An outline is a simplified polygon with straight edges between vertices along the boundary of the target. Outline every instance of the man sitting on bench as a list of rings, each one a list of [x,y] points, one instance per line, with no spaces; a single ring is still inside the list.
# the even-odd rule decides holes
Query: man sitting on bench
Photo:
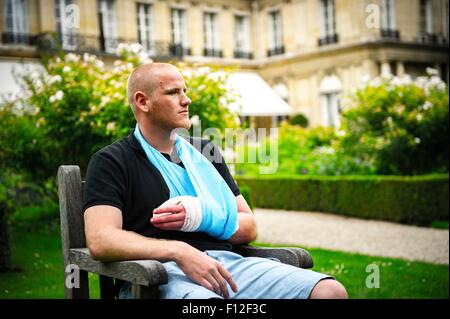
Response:
[[[245,298],[285,299],[298,298],[347,298],[346,290],[341,284],[328,275],[284,264],[274,259],[240,256],[232,251],[232,245],[248,243],[256,238],[255,220],[252,212],[238,188],[217,148],[209,141],[201,140],[200,149],[193,146],[195,139],[186,139],[172,132],[175,128],[190,128],[188,107],[191,101],[187,95],[183,77],[177,68],[170,64],[152,63],[139,66],[130,75],[127,85],[128,98],[137,122],[136,128],[130,135],[98,151],[91,159],[87,172],[83,207],[87,245],[93,258],[102,261],[149,259],[161,261],[168,273],[168,283],[159,287],[161,299]],[[119,298],[131,298],[131,284],[125,283],[120,290]],[[212,158],[219,159],[213,161],[201,153],[207,147]]]

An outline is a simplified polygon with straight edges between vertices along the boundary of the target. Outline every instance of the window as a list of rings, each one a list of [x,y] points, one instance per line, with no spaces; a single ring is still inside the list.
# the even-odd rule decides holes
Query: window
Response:
[[[252,56],[250,52],[249,27],[249,20],[247,16],[241,15],[235,15],[235,52],[234,54],[236,58],[247,58],[251,60]]]
[[[338,93],[330,93],[321,95],[322,117],[324,126],[333,127],[339,127],[340,123],[340,118],[339,120],[340,112],[340,101]]]
[[[28,33],[27,14],[26,7],[27,3],[26,0],[7,0],[5,3],[5,14],[6,12],[5,21],[6,25],[5,26],[4,43],[28,43],[29,41]]]
[[[333,75],[328,75],[323,78],[320,84],[319,90],[320,94],[320,103],[322,119],[322,123],[324,126],[339,127],[340,123],[340,95],[342,91],[342,84],[340,80],[337,76]]]
[[[321,26],[320,30],[321,34],[318,42],[319,46],[336,43],[338,42],[338,37],[336,33],[335,26],[335,19],[334,0],[321,0],[320,3],[321,12],[320,17]]]
[[[420,31],[423,33],[429,33],[429,34],[433,33],[432,28],[432,1],[430,0],[420,0]]]
[[[204,35],[205,39],[204,56],[211,56],[220,57],[222,54],[220,48],[220,44],[217,19],[217,13],[205,12],[204,15]]]
[[[99,8],[98,9],[99,15],[101,46],[104,51],[110,53],[114,53],[118,45],[117,32],[116,14],[115,7],[115,0],[99,0],[98,4]]]
[[[442,24],[443,34],[442,32],[443,37],[446,41],[444,42],[448,42],[449,34],[449,0],[441,0],[442,2]]]
[[[66,9],[68,6],[73,4],[73,0],[55,0],[55,12],[57,28],[57,35],[63,49],[72,50],[76,49],[76,36],[75,27],[70,25],[68,22]]]
[[[172,45],[171,50],[174,55],[179,55],[190,54],[188,47],[187,31],[186,10],[182,9],[173,8],[171,12],[172,22]]]
[[[137,18],[139,43],[143,46],[145,50],[149,51],[150,53],[154,53],[155,48],[155,44],[153,32],[153,6],[149,4],[138,3],[137,8]]]
[[[422,43],[435,43],[437,39],[433,33],[432,20],[432,0],[420,0],[419,13],[420,21],[420,25],[418,37],[418,41]]]
[[[269,13],[269,45],[268,56],[270,56],[284,53],[283,38],[282,30],[281,11],[273,11]]]
[[[382,28],[381,33],[382,31],[382,37],[387,38],[392,38],[397,39],[399,38],[399,34],[397,30],[396,21],[396,4],[395,0],[381,0],[381,14],[382,14],[381,18]]]

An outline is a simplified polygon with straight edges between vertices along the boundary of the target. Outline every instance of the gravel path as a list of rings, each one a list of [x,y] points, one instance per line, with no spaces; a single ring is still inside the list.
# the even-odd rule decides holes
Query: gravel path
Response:
[[[417,261],[421,261],[449,265],[449,231],[445,230],[411,226],[381,221],[365,220],[315,212],[301,212],[255,208],[258,231],[257,242],[269,243],[302,245],[306,247],[328,249],[360,253],[365,255],[391,257]]]

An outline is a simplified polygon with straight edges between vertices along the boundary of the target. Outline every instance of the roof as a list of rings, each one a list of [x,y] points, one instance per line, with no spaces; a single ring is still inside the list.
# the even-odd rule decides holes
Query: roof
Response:
[[[263,80],[257,73],[249,72],[236,72],[229,74],[227,85],[237,95],[236,102],[229,106],[230,108],[242,116],[276,116],[289,115],[293,113],[292,107],[287,103],[270,87],[268,83]]]

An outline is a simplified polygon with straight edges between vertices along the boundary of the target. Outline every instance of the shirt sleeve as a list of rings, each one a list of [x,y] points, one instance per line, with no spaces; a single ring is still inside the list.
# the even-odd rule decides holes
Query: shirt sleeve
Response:
[[[126,181],[124,172],[116,159],[106,153],[95,153],[92,157],[89,163],[86,175],[85,183],[83,191],[83,213],[90,207],[98,205],[111,205],[123,211],[126,188]]]
[[[207,158],[213,165],[225,181],[231,190],[234,195],[237,196],[241,194],[239,188],[236,183],[232,176],[226,163],[221,153],[219,148],[212,142],[208,140],[202,140],[202,154],[207,157]]]

